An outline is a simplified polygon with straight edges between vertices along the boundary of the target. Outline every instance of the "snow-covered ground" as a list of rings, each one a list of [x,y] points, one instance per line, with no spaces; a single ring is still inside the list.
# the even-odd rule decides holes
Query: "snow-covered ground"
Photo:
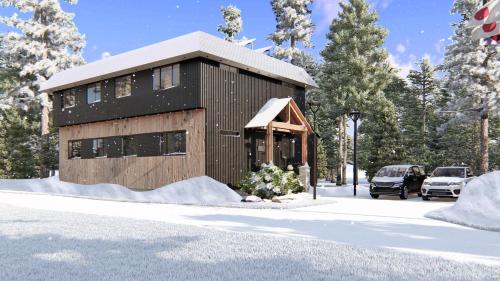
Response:
[[[216,205],[226,203],[235,203],[240,202],[242,198],[235,192],[226,185],[206,176],[201,176],[178,182],[150,191],[138,192],[140,191],[133,191],[120,185],[110,184],[82,185],[60,181],[58,177],[53,177],[42,179],[10,180],[0,180],[0,190],[5,191],[26,192],[65,196],[132,202],[151,203],[195,204],[198,205]]]
[[[452,206],[430,212],[427,215],[428,217],[482,229],[500,231],[500,171],[496,171],[481,176],[471,181],[463,188],[460,196],[456,203]]]
[[[52,280],[105,280],[114,281],[159,280],[255,280],[288,280],[355,280],[359,281],[396,280],[443,280],[452,281],[499,280],[500,268],[471,262],[463,263],[412,253],[403,253],[387,249],[360,248],[328,241],[279,237],[242,232],[219,231],[200,227],[159,222],[64,212],[58,212],[17,207],[0,203],[0,279],[12,281]],[[13,194],[17,196],[37,197],[40,202],[48,198],[60,201],[85,201],[102,204],[104,201],[28,194]],[[135,205],[148,206],[153,204],[138,204],[118,202],[109,202],[113,205]],[[356,239],[361,235],[355,232],[362,230],[354,227],[352,233]],[[261,227],[265,221],[256,222],[255,227]],[[179,206],[183,208],[202,208],[190,206]],[[171,214],[163,213],[166,218]]]
[[[329,198],[319,197],[324,200],[332,200],[331,204],[284,210],[232,208],[163,204],[151,204],[108,201],[27,193],[0,192],[0,203],[25,208],[126,218],[195,226],[203,226],[211,229],[277,236],[282,239],[299,238],[322,240],[372,249],[376,248],[391,249],[398,252],[414,253],[468,263],[477,263],[500,266],[500,233],[479,230],[430,219],[423,217],[426,212],[453,205],[453,202],[423,201],[416,196],[406,201],[385,197],[375,200],[363,197],[361,190],[357,199],[347,194],[349,187],[335,188],[330,194],[344,190],[346,194]]]

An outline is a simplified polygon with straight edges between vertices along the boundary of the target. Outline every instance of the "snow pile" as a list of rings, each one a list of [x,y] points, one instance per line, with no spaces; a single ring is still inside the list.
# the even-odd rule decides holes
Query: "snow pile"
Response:
[[[462,190],[460,197],[454,205],[450,207],[441,209],[427,213],[427,217],[477,228],[488,230],[500,231],[500,171],[496,171],[484,175],[477,178],[468,183]]]
[[[154,190],[141,192],[133,191],[120,185],[110,184],[82,185],[60,181],[58,177],[54,177],[43,179],[9,180],[0,180],[0,190],[8,191],[31,192],[56,195],[120,201],[136,202],[145,203],[162,203],[185,204],[210,205],[216,205],[229,202],[241,202],[241,197],[226,185],[206,176],[202,176],[189,179],[170,184]]]

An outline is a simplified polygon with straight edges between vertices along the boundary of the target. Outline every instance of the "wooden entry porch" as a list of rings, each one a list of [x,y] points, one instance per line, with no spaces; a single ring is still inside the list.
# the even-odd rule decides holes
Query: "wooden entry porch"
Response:
[[[308,155],[308,136],[314,132],[311,127],[293,99],[291,98],[286,98],[284,99],[270,99],[255,116],[245,127],[247,129],[254,129],[259,132],[265,133],[265,163],[274,163],[276,159],[275,158],[275,137],[276,133],[284,133],[288,135],[297,136],[300,141],[301,166],[307,163]]]

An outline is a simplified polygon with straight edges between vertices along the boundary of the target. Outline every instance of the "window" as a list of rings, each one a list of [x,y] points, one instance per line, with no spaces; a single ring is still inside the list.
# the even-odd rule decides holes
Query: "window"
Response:
[[[235,67],[230,66],[225,64],[220,63],[219,68],[220,66],[220,69],[234,73],[238,73],[238,69]]]
[[[104,140],[102,139],[93,139],[93,147],[92,145],[93,156],[96,158],[102,157],[106,157],[107,156],[106,151],[104,145]]]
[[[153,74],[153,90],[158,90],[167,89],[173,87],[178,86],[180,82],[180,67],[179,63],[174,65],[171,65],[159,68],[154,69]]]
[[[186,154],[186,131],[181,131],[179,132],[170,132],[162,133],[160,139],[160,147],[162,155],[182,154]]]
[[[101,85],[99,81],[98,83],[92,84],[87,87],[87,103],[90,104],[98,102],[100,102],[101,98]]]
[[[118,98],[126,97],[131,95],[131,87],[132,77],[129,75],[124,77],[116,78],[115,81],[115,97]]]
[[[75,89],[71,89],[63,92],[63,108],[67,108],[74,107],[76,104],[76,96]]]
[[[240,132],[238,131],[222,130],[220,130],[220,134],[224,136],[233,137],[240,137]]]
[[[137,144],[135,138],[132,136],[125,136],[127,137],[122,137],[122,155],[125,156],[137,156]]]
[[[81,158],[81,146],[82,142],[80,141],[70,141],[69,144],[68,148],[69,156],[70,159],[74,159]]]

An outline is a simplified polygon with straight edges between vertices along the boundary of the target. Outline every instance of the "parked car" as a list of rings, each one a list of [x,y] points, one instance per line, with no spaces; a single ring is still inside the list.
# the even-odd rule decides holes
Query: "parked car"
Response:
[[[422,185],[421,189],[422,199],[425,200],[430,200],[431,197],[452,197],[456,198],[460,196],[461,190],[473,177],[473,173],[469,167],[437,167],[433,172],[430,177],[425,180]]]
[[[425,171],[422,166],[414,165],[392,165],[390,166],[386,166],[380,169],[370,183],[370,193],[371,197],[376,199],[381,195],[399,195],[401,199],[407,199],[410,192],[419,192],[422,184],[426,177]]]

